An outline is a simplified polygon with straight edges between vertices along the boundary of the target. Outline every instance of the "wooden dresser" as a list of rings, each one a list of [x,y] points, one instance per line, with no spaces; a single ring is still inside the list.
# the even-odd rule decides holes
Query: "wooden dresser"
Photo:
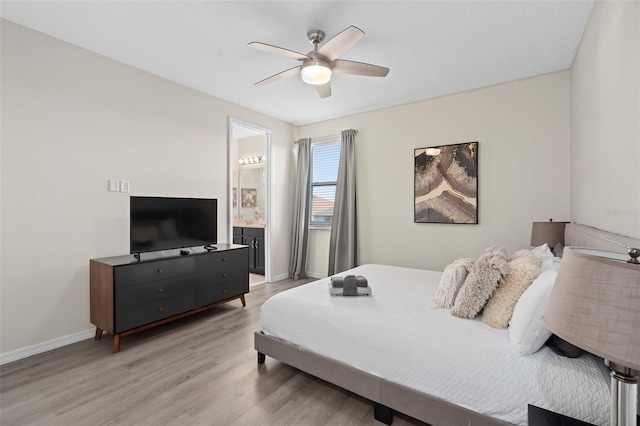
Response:
[[[90,260],[90,322],[96,326],[95,340],[100,340],[103,331],[114,336],[113,352],[119,352],[121,337],[211,308],[238,298],[246,306],[244,295],[249,292],[249,247],[235,244],[216,244],[217,250],[207,252],[201,248],[190,255],[163,257],[155,253],[143,253],[140,262],[133,255],[119,256]]]

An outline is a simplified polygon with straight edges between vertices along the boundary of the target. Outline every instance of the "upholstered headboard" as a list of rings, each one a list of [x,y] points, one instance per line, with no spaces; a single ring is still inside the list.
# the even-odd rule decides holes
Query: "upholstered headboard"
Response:
[[[620,253],[627,253],[627,249],[621,245],[638,248],[640,247],[640,239],[632,238],[618,234],[605,231],[592,227],[584,225],[569,223],[565,229],[565,245],[570,246],[585,247]]]

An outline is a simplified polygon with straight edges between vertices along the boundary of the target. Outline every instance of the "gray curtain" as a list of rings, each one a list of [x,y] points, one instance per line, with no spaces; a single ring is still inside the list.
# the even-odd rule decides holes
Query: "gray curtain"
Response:
[[[306,261],[307,257],[310,209],[310,178],[311,156],[311,138],[305,138],[298,141],[298,154],[296,184],[294,199],[293,224],[291,242],[291,250],[289,268],[289,278],[297,279],[306,277]]]
[[[356,202],[356,171],[355,148],[355,137],[358,131],[351,129],[342,131],[341,146],[341,154],[340,158],[330,239],[328,275],[333,275],[357,266],[357,225]]]

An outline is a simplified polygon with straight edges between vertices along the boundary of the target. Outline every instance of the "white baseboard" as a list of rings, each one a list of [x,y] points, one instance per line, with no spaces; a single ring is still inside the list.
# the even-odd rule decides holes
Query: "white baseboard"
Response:
[[[269,282],[276,282],[284,280],[288,278],[288,274],[283,274],[279,275],[272,277],[272,281]]]
[[[315,273],[311,272],[307,272],[307,277],[311,278],[315,278],[318,279],[327,277],[327,275],[325,274]],[[276,282],[288,279],[288,274],[283,274],[275,277],[274,276],[271,282]]]
[[[307,276],[311,278],[321,279],[322,278],[326,278],[327,276],[328,275],[319,273],[311,272],[307,272]]]
[[[0,365],[12,362],[45,352],[65,346],[74,343],[91,338],[95,337],[95,328],[93,328],[88,330],[57,338],[48,341],[0,354]]]

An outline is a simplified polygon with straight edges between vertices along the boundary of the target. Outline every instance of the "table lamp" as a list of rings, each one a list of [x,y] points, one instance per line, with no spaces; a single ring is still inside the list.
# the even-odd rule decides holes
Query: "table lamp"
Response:
[[[640,372],[640,266],[621,254],[581,248],[567,248],[564,252],[560,269],[551,294],[549,303],[542,320],[553,333],[572,344],[603,358],[611,371],[611,425],[637,426],[637,391]],[[637,249],[628,251],[632,257],[637,256]]]
[[[568,222],[555,222],[551,219],[546,222],[533,222],[532,225],[531,239],[530,246],[539,246],[545,243],[552,249],[559,243],[564,244],[564,235],[565,227]]]

